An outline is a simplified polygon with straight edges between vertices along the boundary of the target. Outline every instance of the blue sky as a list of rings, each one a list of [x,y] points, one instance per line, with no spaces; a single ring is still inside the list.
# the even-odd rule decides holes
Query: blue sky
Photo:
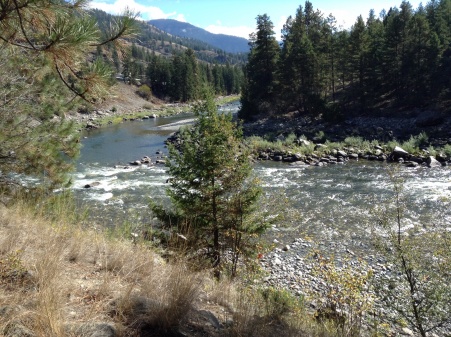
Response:
[[[187,22],[216,34],[220,33],[248,38],[249,34],[255,30],[256,22],[255,18],[260,14],[268,14],[275,27],[276,39],[280,37],[280,31],[288,16],[294,16],[299,5],[304,6],[305,1],[281,0],[97,0],[91,2],[91,7],[98,8],[113,14],[118,14],[127,7],[140,13],[143,20],[167,18]],[[337,18],[337,24],[345,28],[351,27],[360,13],[365,20],[370,9],[374,9],[377,16],[383,8],[387,10],[391,7],[399,6],[402,1],[388,0],[342,0],[338,1],[326,0],[310,0],[314,7],[320,10],[326,17],[331,13]],[[415,10],[418,6],[420,1],[411,0],[410,2]]]

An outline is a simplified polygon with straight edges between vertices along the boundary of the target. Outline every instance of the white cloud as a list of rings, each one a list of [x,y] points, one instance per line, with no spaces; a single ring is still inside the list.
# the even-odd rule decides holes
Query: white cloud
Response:
[[[172,18],[174,19],[181,22],[187,22],[186,18],[185,18],[184,14],[178,14],[174,17]]]
[[[172,18],[176,19],[180,21],[186,21],[183,14],[177,14],[176,12],[166,13],[159,8],[154,6],[148,6],[142,5],[138,3],[134,0],[116,0],[112,3],[108,3],[103,1],[93,1],[89,4],[91,8],[96,8],[112,14],[121,14],[125,8],[129,8],[129,9],[140,13],[142,19],[146,20],[157,19],[163,19]]]
[[[242,37],[246,39],[249,39],[249,34],[251,34],[254,30],[254,28],[245,26],[238,26],[230,27],[219,25],[210,25],[204,28],[204,29],[210,32],[210,33],[231,35],[233,36]]]

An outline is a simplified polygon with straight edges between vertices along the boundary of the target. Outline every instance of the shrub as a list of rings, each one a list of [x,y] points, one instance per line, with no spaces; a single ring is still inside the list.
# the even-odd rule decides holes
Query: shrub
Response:
[[[150,87],[147,85],[145,84],[140,86],[137,92],[138,95],[147,100],[151,98],[152,93]]]

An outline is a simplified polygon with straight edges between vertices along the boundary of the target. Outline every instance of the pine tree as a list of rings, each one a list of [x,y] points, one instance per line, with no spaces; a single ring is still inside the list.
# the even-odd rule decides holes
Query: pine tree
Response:
[[[274,36],[273,25],[268,15],[264,14],[257,17],[257,33],[251,35],[251,50],[248,59],[248,63],[246,67],[245,81],[241,96],[241,102],[242,106],[239,113],[239,118],[248,119],[260,113],[269,113],[274,109],[273,104],[275,97],[276,78],[275,76],[277,69],[277,60],[279,53],[279,46]]]
[[[229,251],[236,259],[232,265],[232,275],[236,269],[237,258],[243,251],[243,237],[263,231],[265,226],[246,223],[246,218],[253,211],[253,207],[261,192],[258,187],[256,179],[251,176],[252,168],[248,154],[241,144],[242,131],[232,120],[232,115],[218,113],[210,91],[206,96],[204,101],[197,104],[194,109],[197,120],[192,127],[181,130],[180,135],[181,140],[179,149],[174,146],[169,146],[169,157],[166,163],[168,168],[170,186],[168,193],[179,219],[184,219],[177,223],[179,231],[187,237],[190,247],[196,251],[202,248],[206,249],[218,276],[221,269],[225,263],[224,256]],[[162,219],[169,214],[154,204],[153,209]],[[174,219],[168,222],[174,224]]]
[[[12,183],[12,173],[23,173],[46,177],[43,182],[51,186],[65,181],[65,174],[71,167],[70,159],[78,153],[78,138],[74,132],[73,124],[67,122],[64,117],[66,111],[78,100],[94,102],[109,94],[112,71],[100,57],[90,63],[86,61],[88,51],[95,52],[98,46],[113,44],[121,48],[120,37],[130,36],[134,15],[128,12],[112,21],[103,39],[96,22],[92,19],[87,8],[89,2],[81,0],[70,2],[43,0],[18,0],[16,1],[0,1],[0,97],[0,180],[7,183]]]

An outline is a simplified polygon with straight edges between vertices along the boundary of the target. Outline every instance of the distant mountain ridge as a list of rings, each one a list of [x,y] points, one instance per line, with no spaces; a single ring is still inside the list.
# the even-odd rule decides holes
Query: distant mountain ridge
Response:
[[[172,35],[199,40],[230,53],[248,53],[250,48],[246,39],[234,36],[222,34],[213,34],[203,29],[187,23],[171,19],[159,19],[147,21],[148,23]]]

